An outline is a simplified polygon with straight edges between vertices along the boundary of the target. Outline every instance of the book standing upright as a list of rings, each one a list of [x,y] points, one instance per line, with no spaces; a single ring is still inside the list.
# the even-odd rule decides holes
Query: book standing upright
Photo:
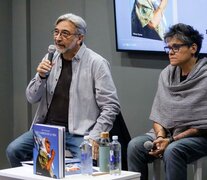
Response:
[[[34,174],[36,174],[50,177],[55,178],[61,178],[65,177],[65,127],[52,125],[40,124],[34,124],[33,127],[34,140],[33,159],[34,163],[33,170]]]

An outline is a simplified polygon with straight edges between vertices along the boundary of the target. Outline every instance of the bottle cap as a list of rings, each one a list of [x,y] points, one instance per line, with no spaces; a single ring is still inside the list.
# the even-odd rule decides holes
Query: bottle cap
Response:
[[[112,140],[118,140],[118,136],[112,136]]]
[[[109,138],[109,132],[102,132],[100,136],[102,138]]]

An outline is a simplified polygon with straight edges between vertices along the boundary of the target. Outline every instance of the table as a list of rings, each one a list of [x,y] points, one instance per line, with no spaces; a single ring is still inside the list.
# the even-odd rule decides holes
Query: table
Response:
[[[33,173],[33,167],[31,166],[22,166],[20,167],[12,168],[0,170],[0,180],[53,180],[55,179],[51,178],[34,174]],[[87,176],[79,174],[71,175],[65,177],[64,180],[68,179],[79,180],[120,180],[140,180],[140,173],[127,171],[123,171],[120,173],[122,174],[117,176],[108,174],[93,176]]]

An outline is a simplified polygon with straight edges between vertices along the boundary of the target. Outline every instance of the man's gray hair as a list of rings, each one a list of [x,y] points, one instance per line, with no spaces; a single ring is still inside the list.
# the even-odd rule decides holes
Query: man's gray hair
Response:
[[[87,25],[86,23],[81,17],[71,13],[66,14],[62,15],[56,20],[55,25],[56,25],[60,22],[65,20],[68,21],[72,22],[77,28],[77,33],[84,35],[86,34],[87,29]]]

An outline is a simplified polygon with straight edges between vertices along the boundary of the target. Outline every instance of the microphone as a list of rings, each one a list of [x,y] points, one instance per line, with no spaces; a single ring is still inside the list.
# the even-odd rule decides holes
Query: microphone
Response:
[[[52,63],[53,56],[55,51],[56,51],[56,49],[55,45],[49,45],[48,50],[48,58],[47,59]],[[46,75],[46,78],[48,78],[50,72],[48,72],[44,75]]]
[[[145,149],[149,151],[155,148],[152,141],[146,141],[143,146],[144,146]]]
[[[48,50],[48,59],[51,63],[53,58],[54,53],[56,50],[56,49],[55,45],[49,45]]]
[[[148,151],[155,150],[156,148],[156,146],[154,146],[152,141],[146,141],[143,146],[144,146],[144,148]],[[159,154],[158,156],[161,160],[163,156],[162,155],[162,154]]]

